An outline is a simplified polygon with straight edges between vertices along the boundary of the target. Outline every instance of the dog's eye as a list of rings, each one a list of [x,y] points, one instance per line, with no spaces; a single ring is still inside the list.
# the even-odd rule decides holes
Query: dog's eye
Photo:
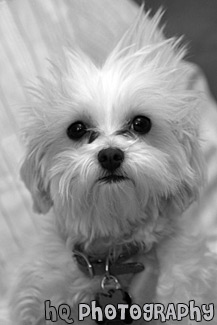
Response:
[[[132,122],[131,127],[135,132],[142,134],[145,134],[149,132],[151,128],[152,124],[150,119],[148,117],[142,116],[136,116]]]
[[[67,129],[67,135],[70,139],[74,140],[78,140],[84,136],[87,131],[86,125],[82,122],[81,121],[77,121],[77,122],[71,124]]]

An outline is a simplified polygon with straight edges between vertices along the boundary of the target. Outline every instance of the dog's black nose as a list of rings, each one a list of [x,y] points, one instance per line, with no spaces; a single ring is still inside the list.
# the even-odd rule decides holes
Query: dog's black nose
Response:
[[[121,150],[117,148],[114,148],[110,147],[112,148],[102,149],[98,154],[98,160],[101,165],[104,169],[106,169],[111,172],[112,172],[118,168],[119,168],[124,159],[124,152]]]

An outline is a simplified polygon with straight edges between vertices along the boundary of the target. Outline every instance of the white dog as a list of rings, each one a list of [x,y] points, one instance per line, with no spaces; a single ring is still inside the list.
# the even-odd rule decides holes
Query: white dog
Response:
[[[21,170],[22,177],[33,198],[35,211],[46,214],[45,225],[38,237],[38,244],[20,270],[16,286],[11,296],[11,320],[13,324],[22,325],[65,324],[73,323],[95,324],[94,315],[99,322],[101,309],[104,321],[110,324],[115,316],[116,324],[134,321],[140,323],[160,324],[164,322],[168,324],[192,324],[198,320],[202,323],[214,324],[214,305],[217,301],[215,261],[207,249],[201,235],[195,234],[189,206],[197,199],[204,180],[204,166],[199,141],[198,112],[201,103],[193,87],[188,64],[183,61],[185,50],[176,39],[165,39],[159,26],[160,11],[152,19],[141,10],[136,20],[101,66],[97,66],[81,51],[67,49],[63,58],[52,67],[52,76],[48,79],[42,79],[33,91],[35,95],[27,111],[27,126],[25,130],[28,143],[26,157]],[[126,304],[130,308],[122,309],[116,303]]]

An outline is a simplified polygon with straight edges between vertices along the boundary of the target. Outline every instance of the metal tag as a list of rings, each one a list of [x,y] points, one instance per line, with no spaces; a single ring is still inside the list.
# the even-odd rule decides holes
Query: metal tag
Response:
[[[99,324],[109,324],[113,323],[122,324],[131,324],[133,320],[130,316],[129,309],[130,308],[126,309],[125,314],[125,319],[121,321],[121,311],[117,308],[119,303],[120,304],[125,304],[129,305],[129,308],[131,306],[132,302],[130,295],[125,291],[123,289],[119,288],[120,289],[111,289],[106,292],[101,292],[96,294],[96,299],[95,297],[96,302],[96,306],[100,307],[102,309],[103,313],[103,320],[101,321],[95,321]],[[105,316],[104,310],[106,306],[106,305],[111,304],[116,307],[117,314],[116,318],[112,320],[108,320]]]
[[[107,325],[116,323],[117,325],[124,324],[130,324],[134,320],[130,317],[129,308],[125,310],[125,319],[121,321],[121,310],[118,309],[118,304],[126,304],[130,306],[132,302],[130,295],[122,289],[120,284],[118,280],[115,276],[110,274],[109,265],[109,255],[105,265],[105,274],[102,279],[101,284],[102,292],[97,293],[95,298],[96,306],[100,307],[103,313],[103,321],[96,321],[96,323],[101,324],[105,324]],[[117,314],[115,319],[111,320],[107,319],[104,310],[107,305],[113,305],[116,309]]]

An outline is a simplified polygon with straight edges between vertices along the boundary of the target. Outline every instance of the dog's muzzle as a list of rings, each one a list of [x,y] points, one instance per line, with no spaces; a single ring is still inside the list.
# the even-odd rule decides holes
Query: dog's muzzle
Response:
[[[110,148],[103,149],[99,151],[98,156],[98,160],[102,168],[111,173],[114,173],[121,165],[124,160],[124,152],[121,150],[117,148],[109,147]]]
[[[100,178],[99,179],[100,182],[105,183],[116,183],[121,182],[128,179],[127,177],[121,174],[120,175],[120,170],[118,173],[118,170],[121,166],[124,160],[124,153],[121,149],[115,148],[110,147],[106,149],[102,149],[98,154],[98,160],[100,164],[100,165],[106,173],[106,175],[104,175]]]

